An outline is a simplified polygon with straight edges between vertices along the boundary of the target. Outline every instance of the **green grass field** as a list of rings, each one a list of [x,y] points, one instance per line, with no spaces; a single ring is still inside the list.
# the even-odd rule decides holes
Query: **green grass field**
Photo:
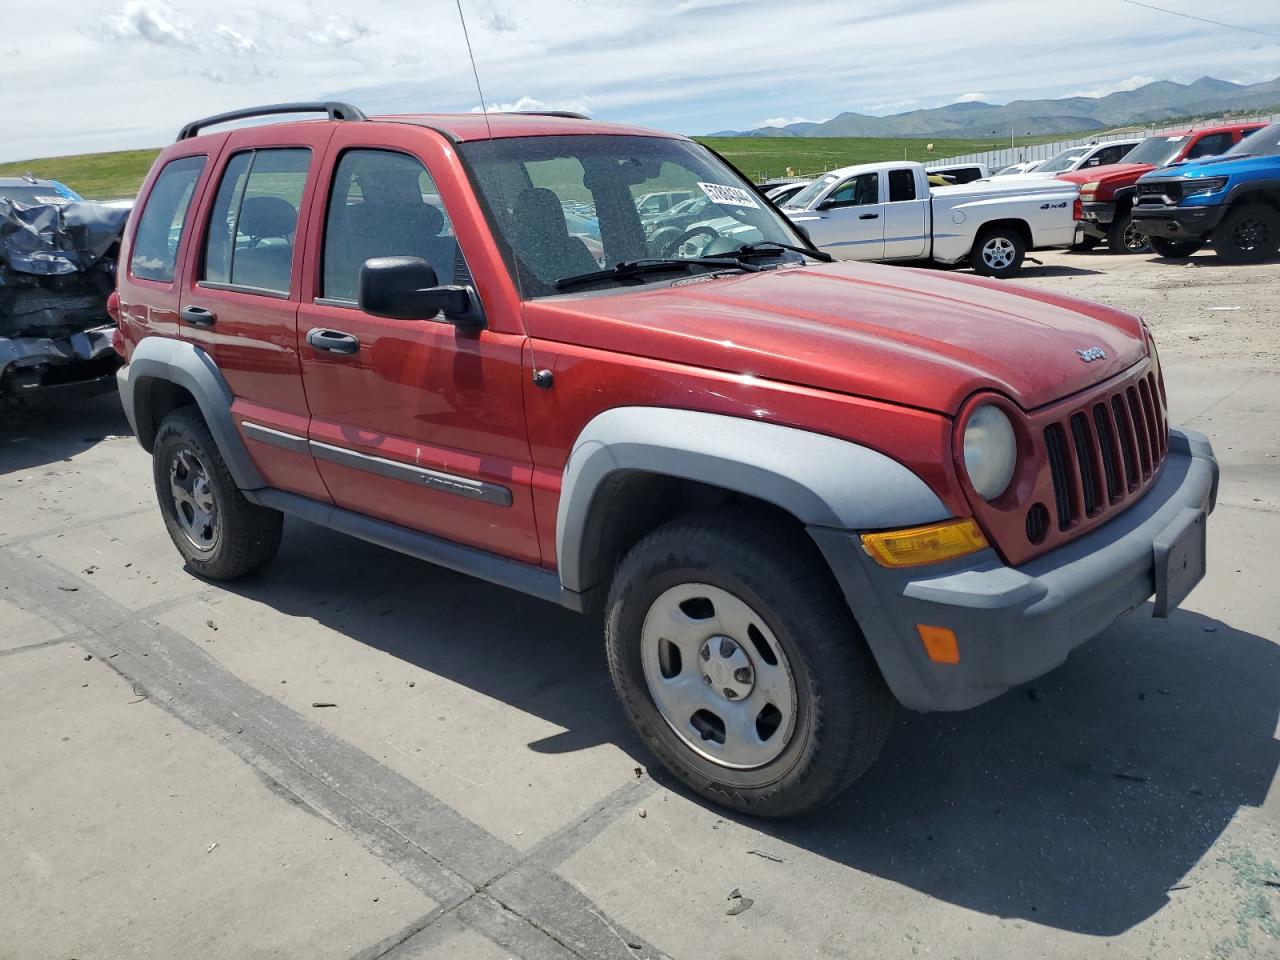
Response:
[[[785,176],[789,167],[797,175],[813,175],[839,166],[904,158],[921,162],[1008,146],[1006,141],[995,139],[935,139],[933,152],[926,151],[927,139],[829,138],[743,138],[697,138],[716,150],[752,179]],[[0,176],[17,176],[29,171],[35,176],[59,180],[89,199],[110,199],[134,196],[159,150],[147,149],[0,163]],[[1063,135],[1019,138],[1019,146],[1071,138]]]

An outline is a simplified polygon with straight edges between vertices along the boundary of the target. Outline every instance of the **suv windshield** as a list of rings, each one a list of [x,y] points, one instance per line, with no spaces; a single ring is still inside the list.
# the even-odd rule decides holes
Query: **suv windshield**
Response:
[[[1243,155],[1264,155],[1269,156],[1280,155],[1280,123],[1274,123],[1246,136],[1240,141],[1222,154],[1222,158]]]
[[[1178,155],[1189,139],[1186,135],[1176,136],[1159,135],[1148,138],[1138,145],[1123,158],[1122,162],[1126,164],[1148,164],[1158,167],[1166,165]]]
[[[1085,156],[1093,148],[1087,147],[1064,150],[1047,161],[1036,169],[1041,172],[1060,172],[1070,170],[1073,166],[1075,161]]]
[[[497,233],[514,265],[524,298],[557,294],[556,282],[623,262],[662,258],[688,260],[728,253],[746,244],[773,243],[805,245],[786,220],[732,169],[696,143],[660,137],[593,135],[573,135],[473,141],[459,145]],[[656,215],[640,207],[655,193],[694,198],[700,201]],[[645,278],[617,277],[600,283],[634,283]],[[788,253],[785,258],[798,261],[800,255]]]

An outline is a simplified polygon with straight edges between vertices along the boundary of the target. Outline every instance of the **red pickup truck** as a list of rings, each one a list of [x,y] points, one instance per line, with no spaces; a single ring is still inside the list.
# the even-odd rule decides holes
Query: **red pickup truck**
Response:
[[[1151,239],[1133,226],[1132,210],[1136,183],[1141,176],[1157,168],[1187,160],[1221,154],[1244,137],[1266,125],[1262,122],[1221,125],[1155,135],[1141,142],[1118,163],[1059,175],[1058,179],[1080,184],[1080,228],[1083,232],[1083,245],[1086,249],[1104,241],[1112,253],[1147,253],[1151,248]]]
[[[895,700],[913,710],[961,710],[1060,665],[1070,651],[1155,595],[1154,614],[1164,617],[1204,574],[1206,516],[1215,503],[1218,467],[1205,437],[1169,428],[1160,362],[1145,323],[1117,309],[975,277],[857,263],[832,263],[721,158],[687,138],[563,115],[366,116],[347,104],[262,107],[191,123],[154,164],[124,238],[115,310],[123,406],[152,464],[161,516],[184,562],[211,580],[251,575],[274,556],[285,513],[602,618],[610,668],[625,710],[649,748],[695,791],[737,809],[778,817],[821,805],[863,773],[886,741]],[[677,189],[712,201],[693,245],[647,236],[637,200]],[[218,122],[315,108],[327,118],[208,132]],[[603,263],[569,224],[597,224]]]

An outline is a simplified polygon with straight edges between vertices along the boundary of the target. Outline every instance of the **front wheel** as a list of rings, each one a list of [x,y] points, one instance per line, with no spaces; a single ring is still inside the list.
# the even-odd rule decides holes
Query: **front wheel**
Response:
[[[1214,248],[1218,257],[1231,264],[1245,264],[1260,263],[1275,255],[1280,248],[1280,211],[1266,204],[1252,203],[1232,208],[1213,233]]]
[[[1161,258],[1184,258],[1192,255],[1202,248],[1205,242],[1203,238],[1198,238],[1183,240],[1174,240],[1161,237],[1150,237],[1149,240],[1152,251]]]
[[[272,559],[279,548],[282,532],[282,516],[279,512],[250,503],[238,489],[205,422],[196,408],[187,406],[175,410],[165,418],[158,429],[153,450],[153,476],[159,504],[169,536],[190,568],[200,575],[217,580],[232,580],[254,572]]]
[[[982,275],[1003,279],[1013,276],[1020,270],[1025,254],[1025,242],[1020,232],[1015,229],[1007,227],[995,227],[987,230],[979,237],[970,255],[970,261],[974,271]]]
[[[1131,211],[1117,216],[1108,230],[1107,241],[1108,248],[1112,254],[1146,254],[1152,249],[1149,236],[1138,229],[1134,223]]]
[[[704,797],[739,811],[762,816],[789,816],[816,808],[839,794],[873,763],[888,735],[893,702],[852,616],[816,547],[800,533],[743,512],[727,511],[704,518],[675,521],[650,534],[627,554],[614,579],[607,610],[606,641],[611,675],[628,717],[646,744],[678,778]]]

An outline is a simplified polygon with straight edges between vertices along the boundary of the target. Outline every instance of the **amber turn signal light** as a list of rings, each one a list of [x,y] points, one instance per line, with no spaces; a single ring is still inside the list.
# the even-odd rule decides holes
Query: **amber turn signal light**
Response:
[[[933,563],[965,555],[985,548],[989,545],[981,531],[973,520],[965,519],[900,530],[862,534],[861,538],[864,550],[879,564],[886,567],[907,567]]]
[[[917,629],[929,658],[936,663],[951,664],[958,664],[960,659],[956,635],[953,630],[945,627],[932,626],[923,624],[916,624]]]

